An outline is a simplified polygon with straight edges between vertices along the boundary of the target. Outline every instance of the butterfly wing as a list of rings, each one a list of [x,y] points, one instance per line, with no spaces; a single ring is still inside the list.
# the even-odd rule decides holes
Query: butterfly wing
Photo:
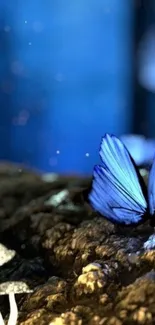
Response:
[[[104,166],[95,166],[93,177],[92,187],[88,197],[89,201],[93,208],[108,219],[119,224],[125,225],[138,224],[142,221],[147,209],[147,203],[142,190],[141,185],[145,186],[138,171],[135,166],[127,150],[121,141],[117,137],[106,134],[102,141],[100,151],[100,155],[103,165]]]
[[[155,158],[154,158],[152,166],[150,172],[148,182],[148,193],[149,205],[150,213],[152,216],[155,212]]]

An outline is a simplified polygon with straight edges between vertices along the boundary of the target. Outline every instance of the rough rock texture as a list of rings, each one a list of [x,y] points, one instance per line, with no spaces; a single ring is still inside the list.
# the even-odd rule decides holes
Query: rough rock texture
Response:
[[[117,228],[112,224],[92,211],[83,199],[83,190],[89,186],[91,180],[73,177],[57,177],[57,175],[47,175],[43,177],[36,173],[25,170],[21,167],[3,163],[0,167],[0,310],[7,321],[9,312],[8,295],[3,295],[14,287],[18,293],[16,297],[19,311],[18,324],[23,325],[104,325],[155,324],[155,250],[148,251],[144,250],[143,245],[153,231],[147,224],[134,229]]]

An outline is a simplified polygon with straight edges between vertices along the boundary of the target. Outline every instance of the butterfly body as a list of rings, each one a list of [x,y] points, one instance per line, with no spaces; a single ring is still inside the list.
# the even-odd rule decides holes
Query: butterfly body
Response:
[[[92,185],[88,197],[89,202],[94,209],[110,221],[119,225],[131,226],[138,225],[149,219],[152,226],[155,226],[155,159],[153,162],[149,177],[148,185],[148,189],[147,189],[143,179],[133,159],[124,145],[118,138],[112,135],[106,134],[102,139],[100,149],[100,156],[102,163],[101,165],[96,165],[94,168]]]

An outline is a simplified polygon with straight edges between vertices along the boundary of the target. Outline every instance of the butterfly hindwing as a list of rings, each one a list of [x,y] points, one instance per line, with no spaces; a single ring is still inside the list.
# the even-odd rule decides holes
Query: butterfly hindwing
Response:
[[[155,158],[154,158],[152,166],[150,172],[148,182],[148,191],[149,205],[150,213],[152,216],[155,212]]]
[[[92,186],[91,190],[89,194],[89,201],[93,208],[108,219],[112,221],[117,223],[126,225],[137,224],[141,222],[145,213],[147,209],[147,203],[142,190],[140,182],[139,183],[140,176],[127,150],[121,141],[114,136],[106,135],[102,140],[100,151],[100,155],[103,165],[104,166],[95,166],[94,171]]]

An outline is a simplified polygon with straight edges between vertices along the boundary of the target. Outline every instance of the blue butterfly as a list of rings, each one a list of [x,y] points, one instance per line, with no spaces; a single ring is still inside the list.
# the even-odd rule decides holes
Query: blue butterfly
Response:
[[[148,187],[148,191],[143,179],[133,159],[124,144],[116,137],[112,135],[106,134],[102,139],[100,150],[100,157],[102,161],[102,165],[96,165],[94,168],[93,179],[91,189],[88,195],[88,200],[93,209],[98,212],[106,218],[114,223],[127,226],[132,225],[137,225],[144,222],[145,220],[150,219],[152,225],[155,225],[155,217],[154,219],[155,212],[155,158],[149,175]]]

